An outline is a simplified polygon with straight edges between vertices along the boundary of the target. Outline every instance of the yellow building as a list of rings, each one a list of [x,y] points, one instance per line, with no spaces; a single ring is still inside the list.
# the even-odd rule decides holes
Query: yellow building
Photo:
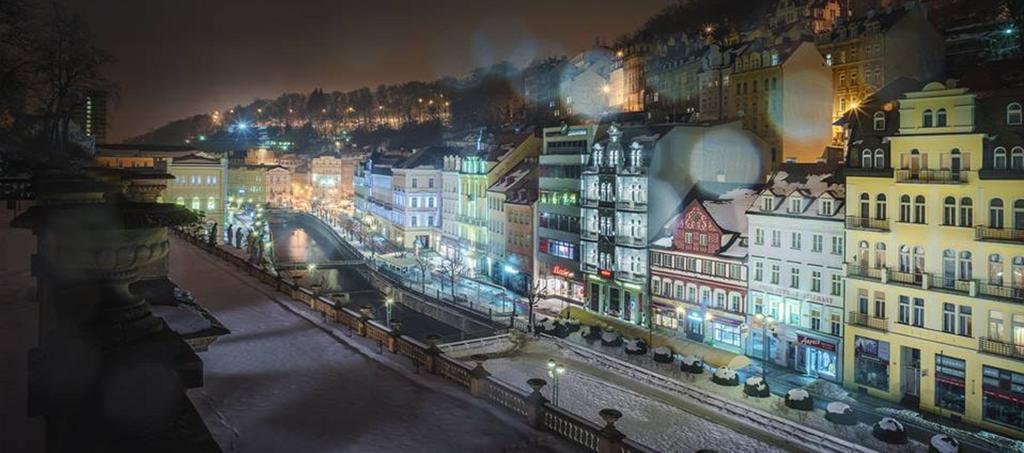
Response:
[[[1024,439],[1024,152],[1021,148],[1021,107],[1024,91],[977,93],[936,83],[910,85],[905,91],[888,86],[845,119],[852,125],[847,163],[846,296],[845,364],[844,384],[874,396],[919,406],[920,410],[976,424],[988,430]]]
[[[268,203],[268,186],[270,170],[281,167],[274,165],[237,165],[227,167],[227,194],[230,202],[249,203],[259,206]]]
[[[170,181],[163,197],[163,202],[172,202],[204,213],[207,219],[223,224],[225,219],[224,203],[226,198],[225,187],[225,164],[222,159],[209,157],[201,155],[191,155],[174,158],[168,165],[168,172],[176,178]]]

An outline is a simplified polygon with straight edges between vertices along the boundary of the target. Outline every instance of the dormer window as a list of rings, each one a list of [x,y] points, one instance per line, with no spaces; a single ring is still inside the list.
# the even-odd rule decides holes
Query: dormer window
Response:
[[[884,131],[886,127],[886,121],[884,113],[885,112],[879,111],[874,113],[873,118],[873,129],[876,131]]]
[[[869,149],[864,149],[862,153],[861,164],[862,168],[872,168],[873,166],[872,155],[872,151]]]
[[[762,199],[762,210],[765,211],[772,211],[774,206],[773,197],[769,196],[767,196]]]
[[[884,155],[884,151],[881,149],[876,149],[874,153],[874,168],[879,168],[877,169],[885,168]]]
[[[928,109],[923,112],[922,119],[922,128],[928,128],[933,127],[933,110]]]
[[[1014,102],[1009,104],[1006,109],[1006,121],[1007,125],[1014,125],[1019,126],[1024,124],[1024,111],[1022,111],[1022,104]]]
[[[833,213],[833,200],[829,199],[820,199],[820,205],[819,214],[823,216],[831,216]]]
[[[795,197],[790,200],[790,207],[789,211],[792,213],[798,213],[802,212],[802,199]]]

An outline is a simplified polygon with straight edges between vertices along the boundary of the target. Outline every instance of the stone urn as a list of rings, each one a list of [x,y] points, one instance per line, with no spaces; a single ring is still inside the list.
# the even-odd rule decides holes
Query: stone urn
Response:
[[[527,385],[532,389],[535,394],[539,394],[541,390],[547,383],[544,379],[538,378],[532,378],[527,380]]]
[[[126,197],[130,202],[155,203],[167,187],[167,181],[175,177],[167,173],[147,171],[138,171],[136,172],[128,172],[122,178],[128,182],[125,192]]]

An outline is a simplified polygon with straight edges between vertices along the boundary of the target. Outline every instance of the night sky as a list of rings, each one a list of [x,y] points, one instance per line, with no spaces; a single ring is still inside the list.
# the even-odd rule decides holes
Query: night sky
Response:
[[[537,57],[572,54],[591,45],[598,36],[608,41],[633,29],[672,0],[447,0],[425,1],[371,0],[310,0],[288,1],[252,0],[67,0],[69,5],[88,19],[100,45],[119,58],[110,75],[121,87],[121,100],[109,114],[109,140],[118,141],[161,125],[170,120],[250,102],[257,97],[274,97],[286,91],[343,90],[411,80],[431,80],[447,75],[462,76],[470,69],[504,59],[522,66]]]

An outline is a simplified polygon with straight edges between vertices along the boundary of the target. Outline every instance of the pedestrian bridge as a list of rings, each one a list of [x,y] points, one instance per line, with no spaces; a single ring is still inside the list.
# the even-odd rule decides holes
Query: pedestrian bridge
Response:
[[[360,259],[350,259],[348,260],[339,260],[315,262],[310,263],[304,262],[293,262],[275,263],[275,267],[278,271],[291,270],[305,270],[311,265],[315,265],[315,269],[337,269],[362,265],[364,264],[364,260]]]

